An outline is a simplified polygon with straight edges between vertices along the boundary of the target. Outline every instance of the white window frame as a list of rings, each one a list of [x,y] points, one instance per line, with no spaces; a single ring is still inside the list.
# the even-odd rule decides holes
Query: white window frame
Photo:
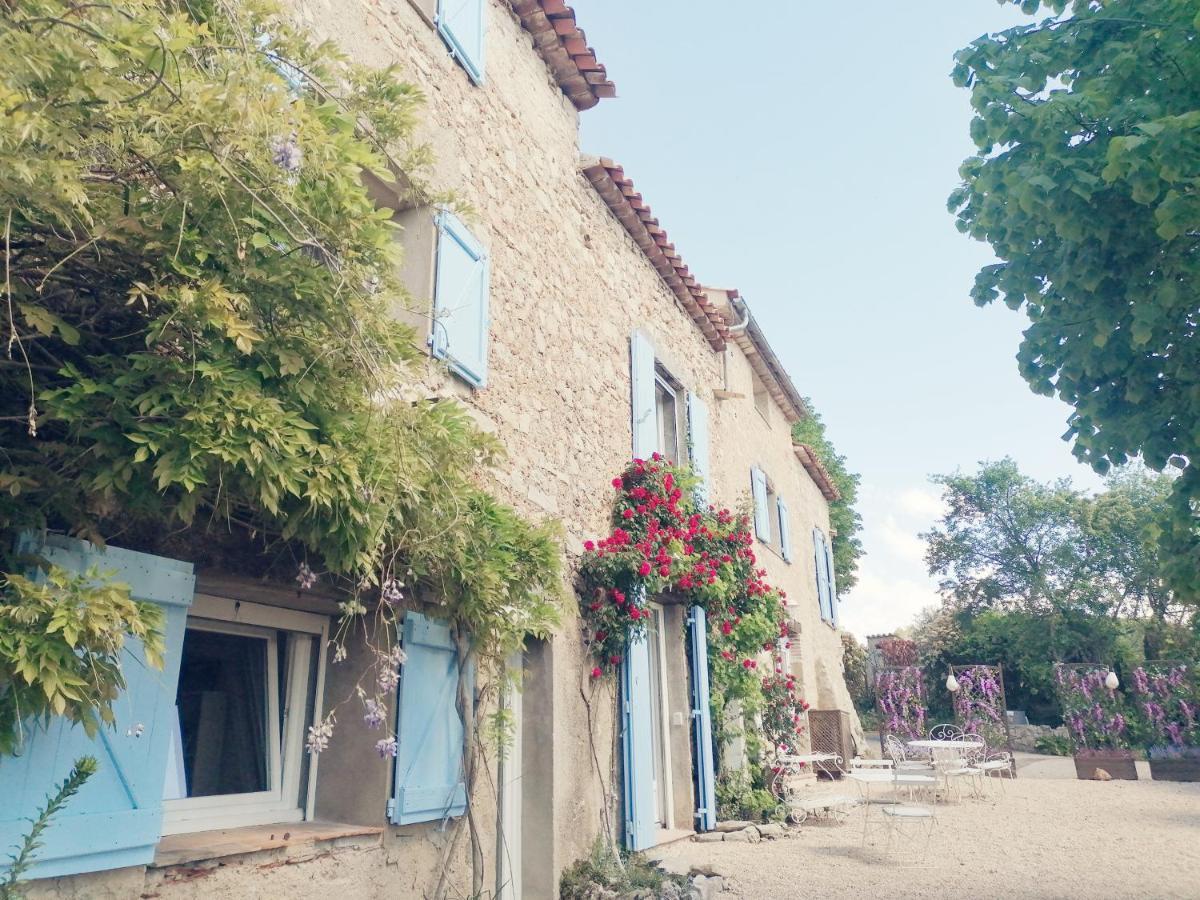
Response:
[[[329,622],[326,616],[197,593],[189,613],[186,628],[220,633],[259,636],[266,640],[268,649],[266,687],[269,724],[268,791],[163,800],[163,835],[178,834],[222,828],[304,821],[314,817],[317,756],[311,755],[303,805],[297,803],[305,757],[305,735],[309,722],[305,716],[315,652],[316,676],[313,722],[321,719]],[[287,631],[316,640],[291,642],[283,674],[278,671],[277,631]],[[281,726],[278,705],[280,678],[288,688]]]
[[[656,761],[655,775],[657,799],[661,806],[662,818],[659,824],[660,832],[670,832],[674,827],[674,811],[670,731],[670,715],[668,691],[665,636],[666,622],[665,608],[661,604],[650,602],[645,605],[653,619],[654,629],[647,628],[647,640],[653,640],[655,644],[651,658],[652,662],[656,653],[658,663],[652,675],[652,682],[656,680],[657,696],[654,702],[658,709],[658,715],[660,739]],[[658,769],[661,764],[661,780]]]

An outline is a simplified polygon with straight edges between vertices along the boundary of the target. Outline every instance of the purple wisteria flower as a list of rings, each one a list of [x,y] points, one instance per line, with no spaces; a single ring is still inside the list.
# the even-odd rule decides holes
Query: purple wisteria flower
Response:
[[[390,737],[376,742],[375,748],[381,758],[392,758],[396,757],[398,750],[397,741],[395,737]]]

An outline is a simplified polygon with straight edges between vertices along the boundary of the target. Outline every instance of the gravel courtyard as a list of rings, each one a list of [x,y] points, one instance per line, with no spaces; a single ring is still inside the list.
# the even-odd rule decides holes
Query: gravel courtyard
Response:
[[[726,879],[728,895],[765,900],[776,898],[901,898],[968,897],[977,900],[992,898],[1200,898],[1200,783],[1077,781],[1070,760],[1022,755],[1020,777],[986,799],[936,806],[937,824],[923,865],[907,865],[899,853],[884,859],[880,831],[877,846],[862,847],[863,811],[855,808],[843,824],[808,823],[779,840],[756,843],[678,843],[655,855],[678,866],[709,864]],[[906,831],[904,848],[919,861],[921,840]],[[813,792],[854,793],[854,786],[821,784]]]

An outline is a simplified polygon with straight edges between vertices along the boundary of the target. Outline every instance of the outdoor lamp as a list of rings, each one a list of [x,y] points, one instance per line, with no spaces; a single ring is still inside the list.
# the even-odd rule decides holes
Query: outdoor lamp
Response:
[[[1105,679],[1105,686],[1111,691],[1115,691],[1119,685],[1119,681],[1118,677],[1114,671],[1110,670]]]
[[[952,693],[956,693],[959,689],[959,684],[952,671],[946,681],[946,689]]]

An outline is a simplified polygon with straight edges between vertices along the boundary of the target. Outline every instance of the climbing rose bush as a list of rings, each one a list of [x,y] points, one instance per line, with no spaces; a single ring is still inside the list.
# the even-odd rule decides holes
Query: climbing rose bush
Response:
[[[759,686],[759,656],[788,635],[782,611],[785,596],[765,582],[765,570],[757,568],[748,517],[697,503],[695,491],[698,481],[689,468],[674,465],[656,453],[649,460],[635,459],[611,482],[615,492],[611,532],[604,538],[586,541],[580,569],[581,605],[585,639],[596,661],[591,675],[597,678],[618,667],[623,657],[627,639],[644,633],[648,598],[672,593],[687,605],[704,607],[708,615],[710,670],[714,685]]]

